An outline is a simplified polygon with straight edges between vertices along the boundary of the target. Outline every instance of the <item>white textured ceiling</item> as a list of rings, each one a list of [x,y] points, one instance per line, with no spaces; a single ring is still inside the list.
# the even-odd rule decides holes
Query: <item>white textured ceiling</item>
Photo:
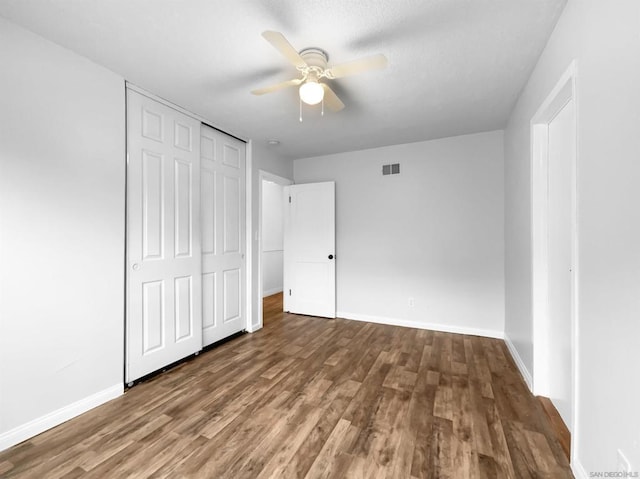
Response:
[[[125,79],[204,117],[229,132],[261,143],[272,137],[282,141],[276,148],[283,157],[298,158],[407,142],[411,142],[503,128],[509,114],[567,0],[133,0],[0,0],[0,15],[121,74]],[[295,77],[296,70],[260,36],[263,30],[280,30],[296,48],[320,47],[329,53],[331,65],[382,52],[389,60],[388,69],[331,81],[332,86],[346,105],[345,110],[320,117],[319,107],[304,107],[304,123],[298,121],[297,89],[291,88],[260,97],[250,95],[249,90]]]

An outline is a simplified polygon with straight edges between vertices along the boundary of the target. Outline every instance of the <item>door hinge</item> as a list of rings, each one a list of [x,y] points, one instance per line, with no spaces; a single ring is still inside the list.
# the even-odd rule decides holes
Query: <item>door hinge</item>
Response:
[[[291,296],[291,289],[289,289],[289,296]]]
[[[293,202],[292,201],[292,199],[290,195],[289,196],[289,203]]]

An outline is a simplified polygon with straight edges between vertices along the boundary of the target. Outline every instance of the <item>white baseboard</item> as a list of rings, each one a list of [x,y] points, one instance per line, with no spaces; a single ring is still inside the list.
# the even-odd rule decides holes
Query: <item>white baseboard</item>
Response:
[[[281,287],[277,288],[275,288],[268,290],[263,291],[263,298],[275,294],[283,292],[283,288]]]
[[[356,313],[344,312],[338,312],[336,313],[339,318],[383,324],[389,325],[423,329],[460,334],[480,336],[499,339],[503,339],[504,335],[502,331],[491,330],[456,326],[433,323],[428,323],[416,321],[385,317],[364,315]]]
[[[530,391],[533,393],[533,383],[531,374],[528,370],[514,345],[508,336],[505,333],[504,340],[509,351],[521,374]]]
[[[589,476],[585,470],[581,463],[578,459],[574,459],[571,463],[571,468],[574,475],[576,479],[587,479]]]
[[[122,395],[124,391],[124,383],[120,383],[45,415],[28,422],[4,433],[0,434],[0,451],[7,449],[21,442],[31,438],[43,432],[98,406]]]
[[[262,325],[258,323],[256,324],[252,324],[246,331],[249,333],[253,333],[261,329],[262,329]]]

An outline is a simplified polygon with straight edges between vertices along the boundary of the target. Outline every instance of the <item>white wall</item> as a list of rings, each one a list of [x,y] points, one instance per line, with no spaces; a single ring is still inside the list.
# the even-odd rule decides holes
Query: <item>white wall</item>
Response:
[[[283,232],[284,228],[283,209],[283,186],[263,179],[262,186],[262,285],[262,297],[283,291]]]
[[[476,334],[502,336],[504,323],[503,134],[498,131],[425,142],[407,144],[298,160],[294,161],[294,176],[296,183],[336,181],[336,237],[337,307],[339,316]],[[401,175],[381,176],[382,164],[400,162]],[[409,297],[414,299],[414,307],[409,307]]]
[[[510,118],[505,134],[506,333],[513,342],[526,367],[532,371],[530,180],[530,119],[572,60],[577,58],[578,208],[579,261],[578,267],[579,377],[577,434],[571,440],[577,441],[578,455],[574,458],[578,472],[616,471],[616,451],[619,447],[631,461],[633,471],[640,471],[640,382],[638,372],[640,344],[640,150],[640,4],[637,0],[582,0],[569,1],[541,57]]]
[[[5,21],[0,21],[0,184],[0,450],[85,409],[121,393],[123,380],[125,135],[123,79],[91,62]]]
[[[261,170],[288,179],[293,179],[293,160],[283,158],[279,155],[277,147],[273,147],[257,141],[253,141],[251,146],[252,154],[252,166],[251,181],[252,195],[251,199],[252,207],[251,232],[252,244],[252,251],[251,286],[252,292],[251,304],[252,308],[251,315],[253,328],[256,329],[260,327],[261,321],[259,317],[259,304],[262,300],[262,294],[258,287],[258,262],[259,248],[258,244],[259,226],[259,211],[258,204],[259,198],[258,194],[259,188],[259,171]]]

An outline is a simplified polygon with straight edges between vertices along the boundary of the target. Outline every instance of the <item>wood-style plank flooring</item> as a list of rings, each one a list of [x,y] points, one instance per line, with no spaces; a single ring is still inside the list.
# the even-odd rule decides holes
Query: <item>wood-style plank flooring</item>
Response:
[[[498,340],[337,319],[331,320],[280,313],[281,296],[265,299],[265,326],[261,331],[236,338],[127,391],[125,395],[0,454],[0,476],[6,478],[162,478],[327,478],[572,478],[565,455],[553,435],[547,417],[522,380],[502,341]]]
[[[549,398],[537,396],[537,398],[550,423],[552,430],[568,460],[570,458],[571,436],[570,432],[559,413]]]

